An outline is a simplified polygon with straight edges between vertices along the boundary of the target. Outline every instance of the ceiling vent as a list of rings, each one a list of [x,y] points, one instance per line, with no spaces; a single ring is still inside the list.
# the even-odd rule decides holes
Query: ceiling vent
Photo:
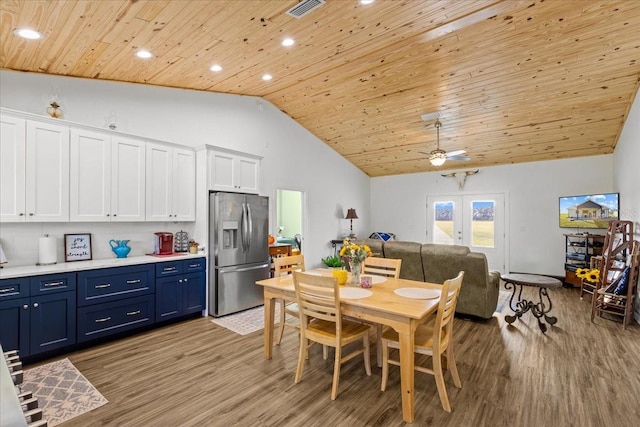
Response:
[[[304,0],[299,3],[286,12],[286,14],[298,19],[304,16],[320,6],[325,3],[325,0]]]

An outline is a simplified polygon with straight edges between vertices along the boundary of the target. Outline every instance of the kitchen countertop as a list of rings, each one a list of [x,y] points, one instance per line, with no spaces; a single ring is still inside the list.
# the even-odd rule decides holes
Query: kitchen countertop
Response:
[[[118,267],[151,263],[155,263],[204,257],[207,255],[200,251],[198,254],[180,253],[180,255],[166,256],[156,256],[148,255],[120,258],[110,258],[85,261],[66,262],[62,262],[50,265],[39,265],[5,266],[0,269],[0,279],[5,279],[38,275],[65,273],[103,268]]]

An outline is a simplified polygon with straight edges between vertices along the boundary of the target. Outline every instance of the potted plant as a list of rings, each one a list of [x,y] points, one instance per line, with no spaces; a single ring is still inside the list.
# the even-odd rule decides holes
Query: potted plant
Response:
[[[343,260],[338,256],[333,255],[335,256],[327,256],[326,258],[322,258],[321,260],[326,267],[330,268],[341,268],[345,266],[345,264]]]

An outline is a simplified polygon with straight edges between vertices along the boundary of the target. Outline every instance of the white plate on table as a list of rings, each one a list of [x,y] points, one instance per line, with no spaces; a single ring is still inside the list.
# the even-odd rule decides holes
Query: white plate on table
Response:
[[[432,299],[439,298],[441,294],[441,291],[434,289],[417,288],[409,287],[404,288],[399,288],[394,290],[395,294],[403,297],[415,299]]]
[[[372,295],[372,293],[370,290],[354,287],[346,287],[340,286],[340,297],[346,299],[353,299],[366,298]]]

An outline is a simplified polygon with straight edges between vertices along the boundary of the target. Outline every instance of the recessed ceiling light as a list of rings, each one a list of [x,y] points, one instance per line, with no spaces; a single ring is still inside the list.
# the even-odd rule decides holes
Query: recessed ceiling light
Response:
[[[13,31],[15,35],[16,35],[26,39],[35,40],[43,38],[43,34],[37,31],[31,29],[23,28],[17,28]]]
[[[374,0],[360,0],[360,2],[362,5],[366,5],[370,4],[374,2]]]
[[[293,46],[295,43],[295,41],[291,38],[284,38],[282,42],[282,46],[289,47],[289,46]]]
[[[145,50],[141,50],[137,52],[136,51],[136,56],[138,56],[140,58],[146,59],[154,57],[152,56],[154,55],[150,52]]]
[[[272,79],[272,75],[268,74],[264,74],[262,77],[262,78],[264,81],[268,81]]]
[[[221,65],[215,64],[210,67],[210,70],[216,72],[220,72],[222,69]]]

